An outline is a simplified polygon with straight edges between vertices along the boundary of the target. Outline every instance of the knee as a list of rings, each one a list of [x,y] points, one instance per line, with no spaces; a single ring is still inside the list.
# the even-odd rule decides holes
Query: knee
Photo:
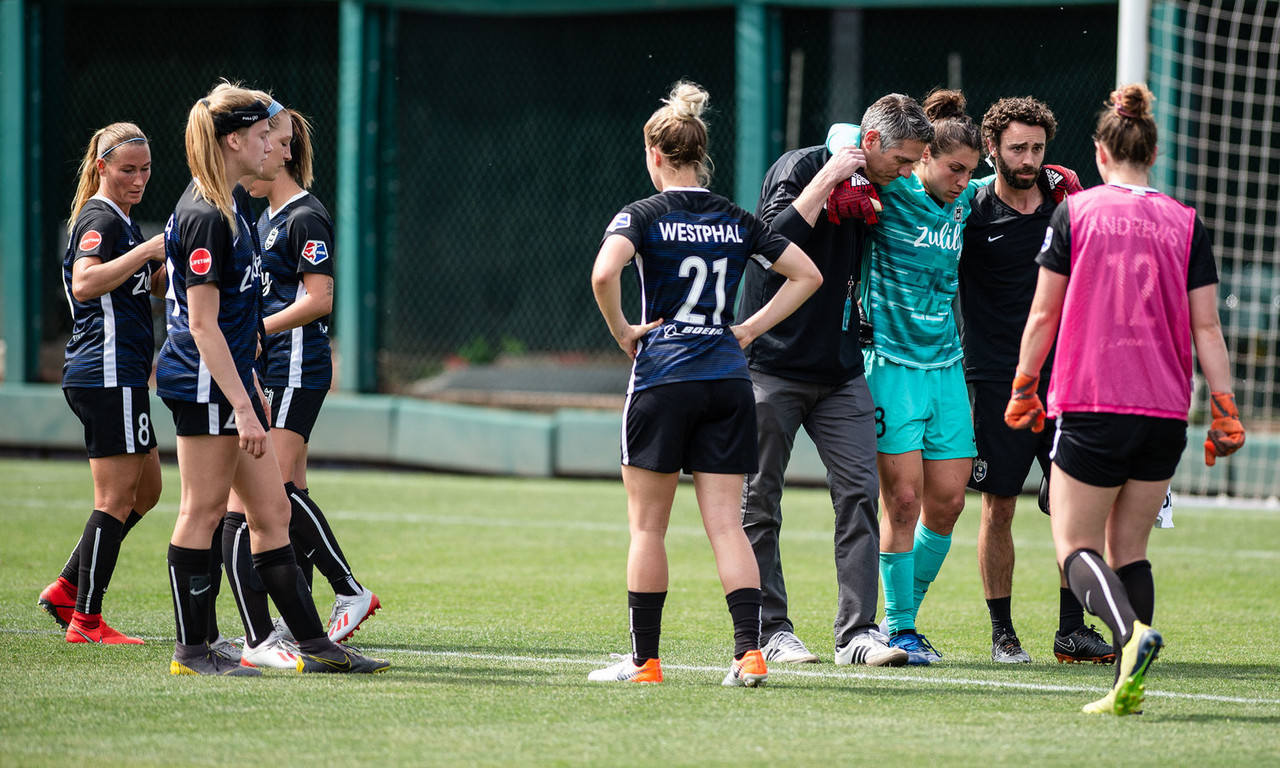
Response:
[[[884,514],[893,527],[914,526],[919,516],[920,508],[920,500],[912,488],[886,494],[884,499],[885,507]]]

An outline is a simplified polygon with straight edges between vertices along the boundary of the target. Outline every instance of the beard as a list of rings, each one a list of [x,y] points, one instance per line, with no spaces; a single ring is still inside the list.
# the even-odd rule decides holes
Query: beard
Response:
[[[998,152],[993,156],[997,171],[1003,180],[1012,188],[1022,190],[1030,189],[1035,186],[1039,173],[1039,168],[1028,164],[1014,168],[1006,164]],[[1019,178],[1018,173],[1031,173],[1034,175],[1029,179]]]

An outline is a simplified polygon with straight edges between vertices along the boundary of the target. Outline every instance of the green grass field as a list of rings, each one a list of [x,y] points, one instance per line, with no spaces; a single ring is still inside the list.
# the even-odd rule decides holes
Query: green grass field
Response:
[[[656,686],[590,684],[585,674],[628,646],[625,620],[626,499],[620,482],[508,479],[357,470],[315,470],[309,479],[362,582],[378,592],[385,607],[354,637],[354,645],[394,663],[386,675],[358,678],[269,673],[258,679],[177,678],[168,674],[174,628],[164,558],[179,495],[176,468],[168,464],[162,503],[126,540],[103,613],[115,627],[148,640],[143,647],[69,645],[35,603],[39,590],[57,575],[93,501],[85,461],[0,460],[0,649],[0,765],[733,765],[1186,765],[1280,765],[1280,577],[1280,512],[1249,508],[1176,506],[1176,528],[1152,533],[1157,599],[1156,624],[1169,642],[1149,677],[1146,715],[1124,718],[1085,717],[1078,708],[1110,686],[1111,668],[1057,664],[1050,649],[1057,618],[1057,578],[1047,521],[1026,498],[1016,524],[1015,622],[1034,664],[1012,669],[990,663],[990,630],[975,563],[978,499],[971,496],[948,560],[921,611],[920,622],[946,659],[929,668],[871,669],[832,665],[834,594],[829,500],[824,489],[791,489],[785,498],[784,559],[796,630],[826,662],[774,670],[762,690],[721,688],[732,644],[731,626],[689,487],[681,489],[668,539],[672,583],[664,620],[663,655],[666,683]],[[242,634],[226,588],[218,605],[224,634]],[[326,617],[332,595],[320,580],[316,600]]]

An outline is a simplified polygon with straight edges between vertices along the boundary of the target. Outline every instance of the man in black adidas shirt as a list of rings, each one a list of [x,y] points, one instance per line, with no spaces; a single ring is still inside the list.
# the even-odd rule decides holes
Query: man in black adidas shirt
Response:
[[[959,269],[959,297],[962,315],[961,334],[978,453],[968,487],[982,493],[982,511],[978,542],[979,566],[992,623],[992,660],[1004,663],[1030,663],[1030,657],[1022,648],[1013,626],[1010,609],[1014,555],[1011,528],[1015,505],[1034,459],[1049,476],[1049,452],[1053,442],[1054,422],[1048,419],[1044,432],[1014,431],[1002,419],[1017,365],[1021,339],[1040,271],[1035,259],[1044,241],[1050,217],[1064,195],[1081,187],[1073,172],[1056,166],[1043,166],[1045,147],[1056,131],[1056,118],[1044,103],[1029,97],[1000,99],[989,108],[982,121],[983,140],[997,171],[995,181],[976,194],[969,217]],[[1062,581],[1060,592],[1060,626],[1054,642],[1055,655],[1061,662],[1113,662],[1112,646],[1083,622],[1083,608]],[[1046,398],[1053,358],[1051,352],[1040,374],[1042,400]]]

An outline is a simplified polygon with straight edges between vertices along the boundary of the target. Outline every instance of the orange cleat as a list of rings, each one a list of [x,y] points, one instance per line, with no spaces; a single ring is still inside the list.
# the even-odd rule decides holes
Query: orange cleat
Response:
[[[593,671],[587,676],[590,681],[606,682],[661,683],[663,679],[660,660],[656,658],[648,659],[642,666],[636,666],[632,657],[627,655],[618,663],[603,669]]]
[[[723,687],[755,687],[763,685],[767,680],[768,672],[764,657],[759,649],[746,652],[741,659],[734,660],[727,675],[722,682]]]

